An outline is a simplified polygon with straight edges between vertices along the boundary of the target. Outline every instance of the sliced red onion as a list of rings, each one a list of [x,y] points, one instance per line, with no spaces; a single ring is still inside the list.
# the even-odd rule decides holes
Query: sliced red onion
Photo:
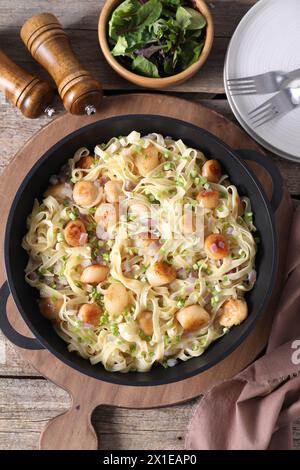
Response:
[[[167,364],[169,367],[173,367],[177,364],[177,360],[173,358],[171,358],[167,360]]]
[[[189,279],[194,279],[198,277],[198,270],[196,269],[192,269],[189,275]]]
[[[98,224],[96,228],[96,235],[98,239],[104,240],[107,238],[105,238],[107,233],[103,227],[99,224]]]
[[[101,264],[105,263],[104,262],[103,256],[99,254],[96,258],[96,260],[95,258],[96,263]]]
[[[100,186],[104,186],[110,179],[110,178],[106,176],[102,176],[97,180],[95,181],[98,181]]]
[[[86,233],[81,233],[79,240],[79,243],[82,247],[82,245],[86,244],[86,243],[88,239],[88,234]]]
[[[56,175],[52,175],[49,180],[49,182],[51,185],[55,185],[59,183],[59,177]]]
[[[66,183],[68,179],[68,176],[66,175],[60,175],[59,178],[60,183]]]
[[[113,238],[112,234],[102,229],[99,229],[98,232],[96,227],[96,232],[97,238],[98,238],[104,241],[107,241]]]
[[[130,147],[128,148],[124,148],[122,151],[122,155],[125,157],[130,157],[132,153],[132,148]]]
[[[32,281],[33,281],[37,280],[38,276],[36,272],[32,272],[28,274],[28,278]]]
[[[177,273],[176,277],[179,279],[183,280],[187,279],[188,275],[187,271],[185,270],[187,269],[181,268],[178,271],[177,269]]]
[[[193,293],[194,289],[194,284],[187,286],[186,289],[186,293],[190,294]]]
[[[210,303],[212,298],[212,294],[209,292],[204,298],[205,303]]]
[[[58,290],[62,289],[69,284],[68,283],[66,280],[60,279],[62,280],[57,281],[56,284],[56,289]]]
[[[160,242],[158,240],[154,240],[148,247],[147,252],[150,256],[154,256],[158,254],[159,256],[159,250],[161,246]]]
[[[125,186],[124,186],[126,191],[131,191],[135,188],[136,184],[133,182],[129,180],[126,180],[125,182]]]
[[[255,270],[252,270],[248,275],[248,279],[251,284],[254,284],[256,282],[257,274]]]
[[[131,270],[131,266],[129,262],[130,261],[125,261],[124,264],[124,272],[130,272]]]
[[[224,249],[225,247],[225,243],[223,241],[219,241],[218,246],[220,247],[218,248]]]
[[[90,259],[84,259],[81,264],[84,268],[89,266],[93,264],[92,263]]]
[[[94,181],[94,185],[99,189],[100,187],[104,187],[103,186],[98,179]]]
[[[218,251],[218,247],[216,243],[213,243],[211,246],[211,250],[214,254],[215,253]]]
[[[71,187],[70,184],[66,183],[65,182],[64,187],[63,193],[67,198],[72,199],[73,195],[73,192]]]

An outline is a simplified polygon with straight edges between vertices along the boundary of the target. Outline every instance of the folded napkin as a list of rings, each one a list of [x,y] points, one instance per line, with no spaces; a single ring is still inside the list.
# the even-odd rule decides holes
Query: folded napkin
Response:
[[[214,387],[204,394],[196,408],[188,429],[185,444],[186,449],[217,450],[225,449],[254,450],[275,449],[286,450],[292,448],[292,422],[300,416],[300,207],[294,212],[289,241],[285,281],[277,311],[273,323],[266,354],[236,376]]]

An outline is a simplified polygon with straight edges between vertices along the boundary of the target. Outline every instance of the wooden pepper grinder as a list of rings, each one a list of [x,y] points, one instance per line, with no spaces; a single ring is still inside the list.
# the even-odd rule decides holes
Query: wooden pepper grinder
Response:
[[[55,16],[49,13],[43,13],[32,17],[26,21],[21,30],[21,37],[26,46],[36,61],[40,63],[48,72],[53,78],[58,88],[58,91],[63,101],[66,110],[73,114],[93,114],[99,108],[102,96],[102,88],[100,82],[94,78],[82,65],[75,55],[73,51],[67,35]]]
[[[23,115],[29,118],[36,118],[44,112],[50,117],[54,114],[55,110],[50,105],[54,96],[54,92],[49,83],[29,73],[15,63],[0,50],[0,91],[4,93],[7,99],[15,106],[19,108]]]

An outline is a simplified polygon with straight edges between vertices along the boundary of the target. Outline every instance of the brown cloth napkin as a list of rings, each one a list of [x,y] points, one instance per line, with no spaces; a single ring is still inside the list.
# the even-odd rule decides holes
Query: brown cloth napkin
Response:
[[[187,432],[185,444],[186,449],[213,450],[262,450],[269,449],[286,450],[292,448],[292,422],[300,416],[300,207],[294,213],[290,234],[285,281],[281,297],[272,327],[266,354],[236,376],[214,387],[204,394],[196,408]]]

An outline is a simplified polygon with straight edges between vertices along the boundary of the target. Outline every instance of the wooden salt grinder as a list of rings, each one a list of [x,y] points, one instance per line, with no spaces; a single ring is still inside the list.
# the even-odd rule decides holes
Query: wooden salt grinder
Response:
[[[94,114],[100,105],[102,94],[102,88],[100,82],[97,80],[84,68],[75,55],[73,51],[67,35],[55,16],[49,13],[43,13],[32,17],[26,21],[21,30],[21,37],[26,46],[36,61],[40,63],[48,72],[53,78],[58,88],[58,91],[63,101],[66,110],[73,114]]]
[[[29,73],[11,60],[4,52],[0,50],[0,91],[3,92],[7,99],[23,113],[23,115],[29,118],[36,118],[44,112],[51,117],[55,111],[50,105],[54,96],[54,92],[49,83],[36,76]]]

